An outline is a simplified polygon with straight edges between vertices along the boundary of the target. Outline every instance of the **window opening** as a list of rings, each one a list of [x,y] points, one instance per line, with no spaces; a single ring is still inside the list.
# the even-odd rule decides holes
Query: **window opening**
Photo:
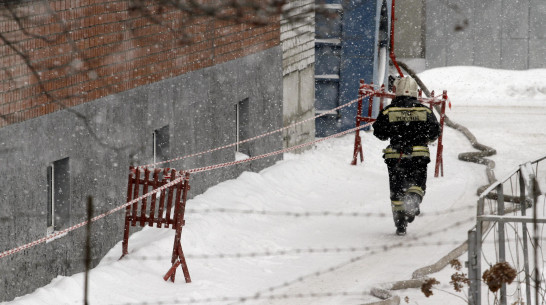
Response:
[[[46,222],[47,228],[47,234],[51,234],[55,231],[61,230],[69,226],[70,220],[71,203],[70,182],[70,175],[69,158],[65,158],[60,160],[54,161],[51,165],[47,167],[47,208],[47,218]]]
[[[153,131],[153,163],[165,161],[168,159],[169,149],[169,136],[170,138],[169,129],[169,124],[163,127]],[[164,165],[160,167],[168,167]]]
[[[48,180],[47,187],[48,194],[47,199],[47,234],[49,234],[53,233],[54,229],[54,194],[53,187],[54,183],[53,172],[53,166],[48,166],[47,169],[47,182]]]
[[[237,144],[235,148],[237,152],[250,156],[249,142],[240,144],[238,142],[249,138],[249,132],[250,134],[249,125],[249,99],[247,98],[235,104],[235,128],[236,140]]]

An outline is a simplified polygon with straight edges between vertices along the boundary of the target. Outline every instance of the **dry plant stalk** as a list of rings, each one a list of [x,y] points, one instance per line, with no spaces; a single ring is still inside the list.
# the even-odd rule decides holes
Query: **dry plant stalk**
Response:
[[[452,273],[450,284],[454,286],[453,287],[456,292],[461,292],[464,285],[469,285],[470,281],[465,273],[461,272],[457,272],[453,274]],[[458,271],[462,270],[462,265],[460,261],[457,259],[453,259],[450,263],[451,267]]]
[[[465,273],[461,273],[457,272],[453,274],[452,273],[450,284],[452,284],[455,291],[460,292],[461,292],[464,285],[466,285],[470,284],[470,281]]]

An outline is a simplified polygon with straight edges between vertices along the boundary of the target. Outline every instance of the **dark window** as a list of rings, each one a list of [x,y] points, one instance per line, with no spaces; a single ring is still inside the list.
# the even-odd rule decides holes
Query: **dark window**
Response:
[[[236,141],[239,142],[243,140],[248,139],[250,134],[249,123],[249,100],[248,98],[238,102],[235,106],[235,125]],[[236,145],[236,151],[250,156],[250,149],[249,142],[244,143]]]
[[[169,152],[169,125],[167,125],[154,131],[153,136],[153,153],[154,163],[168,160]],[[163,165],[159,167],[167,167]]]
[[[61,230],[67,228],[70,222],[70,217],[71,205],[70,201],[71,197],[70,188],[70,177],[69,158],[65,158],[54,162],[47,168],[48,191],[47,208],[47,229],[48,233]]]
[[[53,166],[48,166],[47,169],[47,189],[48,193],[47,202],[47,233],[49,234],[53,232],[54,230],[54,209],[53,182],[54,184],[53,177]]]

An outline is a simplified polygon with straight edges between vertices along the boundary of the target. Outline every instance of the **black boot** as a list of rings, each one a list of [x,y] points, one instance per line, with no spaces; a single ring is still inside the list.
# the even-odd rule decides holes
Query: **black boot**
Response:
[[[406,217],[406,213],[403,211],[394,211],[393,213],[393,217],[396,228],[396,234],[400,236],[402,236],[406,234],[406,229],[408,222],[408,221]]]

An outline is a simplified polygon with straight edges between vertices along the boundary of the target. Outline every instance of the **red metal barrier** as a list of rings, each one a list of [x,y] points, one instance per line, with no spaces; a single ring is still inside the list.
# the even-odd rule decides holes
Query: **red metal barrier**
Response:
[[[362,116],[362,103],[363,99],[359,99],[358,103],[356,119],[356,127],[360,126],[362,122],[374,122],[375,120],[372,116],[373,103],[374,97],[378,97],[380,102],[380,110],[382,110],[384,106],[384,98],[394,99],[395,94],[385,91],[384,85],[378,90],[374,89],[373,85],[365,84],[363,80],[360,80],[359,93],[359,98],[369,94],[368,113],[367,117]],[[443,133],[445,117],[446,105],[448,101],[447,91],[444,90],[441,98],[434,97],[434,91],[432,91],[430,98],[423,97],[420,90],[418,100],[420,103],[427,104],[432,109],[434,105],[440,105],[441,110],[440,117],[440,122],[441,131],[438,140],[435,169],[435,177],[438,177],[440,173],[443,178]],[[358,129],[355,134],[355,142],[353,155],[353,159],[350,165],[356,165],[358,156],[360,153],[360,161],[363,162],[364,158],[362,148],[362,142]],[[451,108],[450,103],[449,106]]]
[[[148,207],[148,196],[126,207],[124,232],[124,236],[122,244],[122,254],[121,258],[128,254],[128,242],[130,230],[130,226],[139,226],[143,227],[147,225],[153,227],[155,223],[157,228],[171,228],[175,230],[175,236],[172,255],[171,266],[164,278],[166,281],[170,278],[173,283],[175,279],[176,268],[181,265],[187,283],[191,282],[191,280],[181,245],[181,238],[182,228],[185,223],[184,216],[187,198],[187,194],[190,188],[189,183],[189,173],[185,173],[184,178],[178,183],[163,189],[158,193],[150,196],[150,204]],[[136,168],[131,166],[128,178],[127,197],[127,203],[139,197],[139,193],[142,189],[142,194],[146,194],[149,187],[153,190],[160,188],[170,182],[183,177],[174,169],[160,169]],[[174,206],[174,215],[170,214]],[[150,180],[150,173],[152,176]]]
[[[380,110],[382,110],[384,105],[384,98],[387,96],[385,91],[385,87],[386,86],[382,85],[380,91],[374,90],[373,85],[365,84],[364,80],[360,80],[359,93],[358,92],[359,99],[357,108],[356,123],[356,127],[360,127],[362,122],[370,123],[376,121],[372,116],[373,104],[373,100],[374,96],[380,97]],[[357,129],[355,135],[355,143],[354,148],[353,159],[351,165],[357,165],[357,157],[360,153],[360,161],[363,162],[364,160],[362,148],[362,141],[360,135],[360,129]],[[368,101],[368,116],[362,116],[362,107],[363,97],[367,94],[369,94]]]
[[[441,104],[440,122],[441,132],[438,141],[436,161],[435,170],[435,177],[438,177],[440,170],[441,172],[441,176],[443,177],[444,176],[443,165],[443,136],[442,138],[443,133],[445,118],[446,103],[448,99],[447,92],[448,91],[444,90],[442,95]],[[431,96],[434,96],[434,92],[432,92]],[[448,106],[451,108],[451,105]]]

